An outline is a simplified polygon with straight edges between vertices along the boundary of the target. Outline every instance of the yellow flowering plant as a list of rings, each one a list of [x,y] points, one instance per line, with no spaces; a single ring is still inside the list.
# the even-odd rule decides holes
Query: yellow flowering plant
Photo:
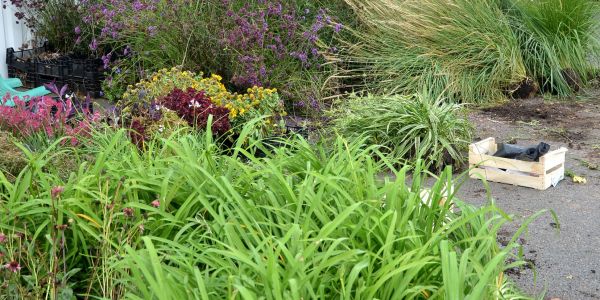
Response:
[[[257,124],[256,133],[260,136],[267,136],[273,133],[282,132],[285,127],[276,122],[276,116],[286,116],[283,104],[280,99],[276,89],[268,89],[261,87],[254,86],[254,87],[247,89],[247,93],[243,94],[235,94],[225,106],[230,110],[230,119],[234,127],[239,127],[256,118],[265,117]]]
[[[202,73],[197,74],[189,71],[184,71],[178,67],[174,67],[170,69],[162,69],[152,74],[145,79],[135,84],[135,86],[129,86],[122,97],[122,103],[126,105],[138,102],[149,103],[167,95],[176,88],[183,90],[192,87],[197,90],[204,90],[211,98],[214,97],[221,101],[225,100],[219,97],[226,96],[227,91],[225,87],[221,82],[221,76],[215,75],[208,78],[204,78]]]
[[[162,69],[152,74],[145,79],[132,86],[128,87],[122,98],[122,105],[125,109],[135,103],[153,103],[167,95],[176,88],[183,90],[190,88],[204,91],[214,104],[225,107],[230,110],[229,117],[234,129],[239,130],[252,119],[263,117],[256,125],[254,136],[259,137],[267,136],[284,131],[284,126],[277,122],[277,117],[287,115],[276,89],[271,89],[255,86],[248,89],[245,94],[231,93],[222,82],[222,77],[215,74],[205,78],[202,73],[196,73],[185,71],[178,67],[174,67],[170,69]]]

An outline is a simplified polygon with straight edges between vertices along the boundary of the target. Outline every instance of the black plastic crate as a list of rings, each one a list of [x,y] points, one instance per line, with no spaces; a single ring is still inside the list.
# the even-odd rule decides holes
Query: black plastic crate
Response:
[[[17,51],[14,50],[14,48],[8,48],[6,54],[6,62],[7,66],[14,68],[18,70],[27,72],[31,72],[35,71],[35,64],[33,60],[36,52],[37,54],[38,49],[32,49]]]
[[[41,86],[45,84],[47,84],[54,83],[56,86],[60,87],[69,83],[67,79],[60,77],[44,75],[36,74],[35,78],[36,86]]]
[[[67,76],[68,64],[62,59],[58,59],[54,60],[39,60],[35,62],[36,70],[36,74],[43,76],[51,76],[57,78],[63,78]]]
[[[68,71],[70,77],[74,80],[99,81],[103,80],[103,69],[102,71],[103,64],[101,60],[97,59],[71,59],[70,63],[70,67]]]
[[[41,53],[45,52],[46,46],[39,48],[17,51],[12,48],[8,48],[6,58],[10,77],[16,77],[21,78],[25,88],[33,88],[48,83],[54,82],[57,86],[68,85],[70,90],[82,93],[90,93],[93,97],[98,97],[102,96],[102,82],[105,78],[102,59],[82,59],[65,56],[55,59],[42,60],[35,58]]]
[[[9,65],[8,70],[8,76],[12,78],[18,78],[20,79],[22,83],[24,88],[33,88],[37,86],[36,78],[35,73],[27,72],[23,71]]]

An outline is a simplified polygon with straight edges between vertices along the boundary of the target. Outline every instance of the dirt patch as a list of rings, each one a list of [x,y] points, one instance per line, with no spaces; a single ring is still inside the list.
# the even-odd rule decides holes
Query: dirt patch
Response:
[[[559,128],[549,128],[546,130],[548,136],[563,142],[567,143],[569,148],[572,148],[580,150],[582,145],[582,141],[585,141],[588,135],[584,130],[579,129],[575,128],[576,129],[570,129],[561,127]]]
[[[539,97],[534,99],[522,100],[512,100],[502,105],[482,109],[482,111],[489,115],[514,122],[519,121],[528,123],[536,120],[539,121],[549,121],[547,122],[559,121],[563,122],[575,117],[578,108],[578,104],[552,103],[545,101]]]

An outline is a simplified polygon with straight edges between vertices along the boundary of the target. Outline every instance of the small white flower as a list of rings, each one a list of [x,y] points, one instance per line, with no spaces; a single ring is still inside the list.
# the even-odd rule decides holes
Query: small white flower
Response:
[[[160,125],[158,129],[158,130],[161,134],[164,130],[166,128],[162,125]]]
[[[196,107],[201,107],[200,103],[195,100],[196,99],[194,99],[190,101],[189,107],[193,107],[198,108]]]

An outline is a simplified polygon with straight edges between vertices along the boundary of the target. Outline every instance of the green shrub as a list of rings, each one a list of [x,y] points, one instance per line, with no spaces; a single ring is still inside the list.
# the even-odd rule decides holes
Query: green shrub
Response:
[[[44,167],[53,163],[52,146],[46,154],[31,157],[30,166],[14,184],[0,178],[0,210],[6,213],[0,221],[2,264],[14,265],[15,273],[5,270],[7,291],[18,297],[28,294],[34,299],[67,294],[114,299],[230,299],[238,296],[248,299],[263,297],[278,299],[348,299],[352,298],[375,299],[455,299],[468,296],[474,299],[498,298],[519,299],[519,295],[502,271],[525,263],[513,254],[519,232],[503,249],[496,242],[498,230],[510,219],[491,203],[477,209],[461,202],[443,188],[454,183],[450,170],[445,171],[431,188],[430,199],[420,199],[427,173],[419,168],[392,169],[393,178],[377,179],[393,164],[383,156],[374,159],[378,152],[377,147],[365,147],[362,140],[350,142],[340,138],[327,145],[312,145],[300,138],[282,142],[284,147],[270,150],[259,142],[235,148],[231,156],[221,153],[210,135],[175,134],[168,139],[151,141],[144,153],[129,141],[126,131],[105,131],[94,135],[93,144],[78,151],[95,156],[66,181]],[[251,155],[261,148],[265,158]],[[454,213],[450,205],[456,205],[461,213]],[[516,263],[506,264],[507,258],[516,258]],[[443,205],[438,204],[443,196],[447,198]]]
[[[527,72],[530,76],[538,80],[544,90],[554,92],[562,96],[566,96],[575,92],[590,79],[590,72],[593,68],[592,63],[596,60],[599,53],[598,31],[600,23],[598,16],[600,6],[597,1],[583,0],[546,0],[538,1],[516,0],[505,0],[502,5],[510,17],[516,32],[519,38]]]
[[[388,93],[411,94],[427,88],[435,96],[443,95],[451,100],[475,103],[485,102],[503,97],[503,92],[518,84],[525,79],[526,75],[518,40],[504,14],[495,1],[485,0],[418,1],[414,0],[377,0],[371,1],[345,0],[353,6],[365,25],[360,31],[354,31],[359,43],[349,43],[337,58],[348,63],[345,76],[353,76],[362,82],[364,88],[377,93]]]
[[[418,159],[423,159],[438,169],[444,164],[454,162],[458,164],[464,162],[463,154],[471,140],[472,126],[460,113],[461,105],[449,103],[442,98],[432,99],[426,91],[412,96],[381,96],[351,97],[340,104],[340,107],[331,112],[334,119],[335,128],[343,135],[350,137],[366,137],[369,145],[382,145],[391,156],[404,162],[413,163]]]

